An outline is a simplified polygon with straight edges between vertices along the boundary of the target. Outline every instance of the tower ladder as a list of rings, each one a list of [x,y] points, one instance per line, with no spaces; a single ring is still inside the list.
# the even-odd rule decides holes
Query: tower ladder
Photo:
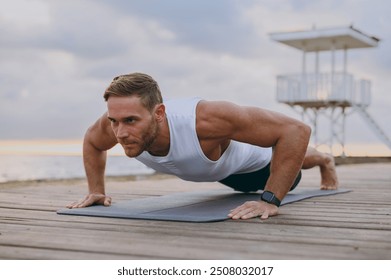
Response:
[[[368,125],[379,138],[391,149],[391,140],[376,122],[371,116],[365,108],[361,106],[355,105],[354,104],[354,108],[367,123]]]

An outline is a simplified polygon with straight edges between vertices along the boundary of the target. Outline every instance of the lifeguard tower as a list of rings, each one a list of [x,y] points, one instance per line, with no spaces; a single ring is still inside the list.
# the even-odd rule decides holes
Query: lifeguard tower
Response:
[[[355,80],[353,75],[347,72],[347,53],[349,49],[377,47],[380,39],[367,35],[351,26],[350,27],[321,29],[312,28],[312,30],[296,32],[282,32],[270,34],[271,39],[302,51],[302,71],[298,74],[277,76],[277,100],[290,106],[301,113],[303,120],[312,126],[314,143],[317,147],[325,144],[331,154],[335,154],[333,148],[339,145],[340,155],[345,156],[345,120],[347,115],[354,112],[359,113],[377,135],[391,149],[391,141],[366,110],[371,100],[371,82],[367,80]],[[319,64],[319,52],[330,52],[330,72],[321,74]],[[318,120],[321,115],[328,123],[329,135],[321,138]],[[336,71],[336,51],[342,52],[343,62],[342,71]],[[314,54],[314,72],[308,71],[307,66],[307,56],[310,52]]]

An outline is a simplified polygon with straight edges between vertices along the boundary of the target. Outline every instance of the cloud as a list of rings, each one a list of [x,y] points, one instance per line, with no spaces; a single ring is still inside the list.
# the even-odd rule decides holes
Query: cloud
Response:
[[[373,115],[391,135],[391,117],[386,114],[391,102],[389,95],[391,66],[389,18],[390,9],[385,1],[373,1],[369,2],[348,0],[338,1],[241,1],[231,0],[201,1],[159,0],[139,1],[100,0],[72,1],[42,1],[3,0],[0,12],[0,138],[81,138],[86,128],[106,110],[101,94],[114,76],[135,71],[147,72],[156,78],[167,98],[196,95],[208,99],[225,99],[245,105],[254,105],[276,110],[300,118],[290,108],[275,101],[276,74],[300,72],[301,52],[271,41],[268,34],[275,31],[285,31],[310,28],[314,24],[320,27],[348,25],[352,23],[358,28],[383,39],[379,47],[372,50],[356,50],[349,55],[349,71],[356,73],[358,78],[367,77],[373,81],[374,96]],[[357,120],[352,126],[358,128],[353,131],[360,131],[360,124]],[[328,61],[327,55],[322,58]]]
[[[226,52],[244,55],[256,48],[257,37],[253,36],[254,32],[248,24],[241,17],[241,12],[242,6],[248,5],[253,1],[235,1],[229,0],[201,1],[192,1],[170,0],[164,1],[153,0],[149,1],[113,1],[112,7],[125,16],[129,16],[157,21],[162,26],[170,30],[176,34],[175,42],[181,45],[185,45],[202,50],[219,53]]]

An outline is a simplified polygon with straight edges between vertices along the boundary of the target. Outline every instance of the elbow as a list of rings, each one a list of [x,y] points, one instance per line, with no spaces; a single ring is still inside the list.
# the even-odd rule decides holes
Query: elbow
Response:
[[[310,126],[302,122],[298,121],[293,121],[295,122],[292,122],[283,129],[282,132],[281,136],[277,142],[281,142],[288,143],[292,148],[292,145],[298,148],[301,147],[307,147],[309,143],[312,131]]]
[[[302,122],[297,121],[290,124],[289,128],[287,128],[285,136],[289,139],[288,141],[292,143],[293,140],[297,144],[295,145],[303,146],[307,146],[309,142],[311,135],[311,127],[306,124]]]

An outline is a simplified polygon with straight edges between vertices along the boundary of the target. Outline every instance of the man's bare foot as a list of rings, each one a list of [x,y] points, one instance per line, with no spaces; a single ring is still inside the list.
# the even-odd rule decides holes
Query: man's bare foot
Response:
[[[323,190],[333,190],[337,189],[339,185],[338,180],[338,179],[335,167],[335,162],[333,156],[326,154],[325,153],[325,157],[324,164],[320,165],[321,179],[321,184],[320,189]]]

